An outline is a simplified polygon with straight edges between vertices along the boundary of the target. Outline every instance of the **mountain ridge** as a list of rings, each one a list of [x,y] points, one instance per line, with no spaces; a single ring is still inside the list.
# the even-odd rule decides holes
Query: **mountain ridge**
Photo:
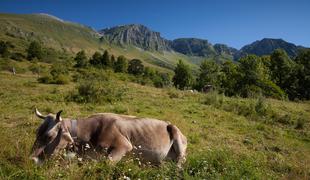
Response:
[[[279,49],[280,48],[284,50],[290,57],[295,57],[300,49],[305,47],[295,45],[295,44],[288,42],[280,38],[281,39],[271,38],[262,38],[264,39],[254,41],[253,43],[243,46],[234,57],[236,59],[237,59],[248,54],[254,54],[259,56],[268,55],[272,53],[275,49]]]
[[[284,49],[290,57],[295,57],[300,49],[305,48],[286,41],[282,39],[270,38],[264,38],[245,45],[241,48],[239,50],[228,45],[219,43],[212,44],[206,39],[197,38],[193,37],[189,38],[177,38],[173,40],[169,40],[162,37],[159,32],[153,31],[147,27],[143,25],[139,24],[128,24],[104,29],[97,31],[102,35],[102,39],[106,39],[109,43],[113,43],[121,45],[132,45],[141,48],[145,50],[154,51],[173,51],[178,52],[185,55],[192,56],[196,56],[210,58],[218,56],[228,57],[228,58],[236,60],[248,54],[254,54],[260,56],[265,55],[269,55],[275,50],[279,48]]]
[[[151,62],[154,61],[153,57],[159,58],[161,62],[168,61],[173,64],[180,58],[189,60],[197,64],[204,59],[236,60],[248,54],[267,55],[278,48],[282,48],[292,57],[296,56],[298,50],[305,47],[296,45],[288,42],[282,39],[265,38],[244,46],[239,50],[224,44],[217,43],[212,45],[207,39],[193,38],[178,38],[173,40],[169,40],[161,36],[160,32],[156,32],[141,24],[135,24],[123,25],[107,28],[100,30],[95,30],[88,26],[64,20],[49,14],[8,14],[0,13],[0,31],[1,29],[0,38],[4,40],[9,39],[18,42],[23,46],[32,40],[38,40],[50,47],[75,53],[83,48],[90,53],[104,49],[108,49],[117,55],[123,54],[132,54],[128,57],[142,57]],[[129,49],[136,52],[130,53]],[[173,60],[168,60],[168,58],[173,57]],[[136,49],[128,47],[128,45],[136,48]],[[168,52],[169,56],[164,57]]]

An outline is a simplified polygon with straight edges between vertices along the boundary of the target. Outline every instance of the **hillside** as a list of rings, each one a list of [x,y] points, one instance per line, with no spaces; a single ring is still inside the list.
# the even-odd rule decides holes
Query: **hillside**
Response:
[[[38,40],[45,44],[46,46],[54,48],[57,50],[62,50],[70,52],[76,52],[81,49],[85,49],[87,51],[93,51],[99,47],[98,34],[97,32],[85,26],[69,22],[59,20],[55,18],[48,15],[42,14],[25,14],[21,15],[13,14],[0,14],[0,40],[6,40],[10,41],[14,44],[17,44],[17,48],[24,48],[30,41],[34,40]]]
[[[94,30],[86,26],[62,20],[47,14],[28,14],[24,15],[12,14],[0,14],[0,40],[11,42],[15,46],[13,50],[25,54],[25,49],[27,48],[31,41],[36,40],[42,43],[46,47],[52,48],[58,51],[68,53],[73,56],[76,53],[81,50],[85,50],[89,57],[96,51],[100,51],[107,50],[116,56],[123,55],[130,59],[138,58],[144,61],[145,65],[154,67],[166,71],[171,71],[179,59],[182,59],[190,64],[194,67],[201,62],[201,58],[191,57],[171,51],[165,51],[161,52],[155,51],[149,51],[130,44],[126,44],[120,45],[102,40],[100,34]]]
[[[37,75],[32,74],[29,70],[33,63],[26,62],[12,62],[17,69],[24,69],[15,76],[6,71],[0,71],[0,120],[0,147],[0,179],[87,179],[92,178],[117,179],[127,177],[134,179],[163,179],[167,178],[178,179],[282,179],[310,179],[310,141],[309,102],[292,102],[269,99],[262,100],[256,99],[230,98],[214,93],[209,94],[195,93],[168,88],[159,89],[130,82],[125,74],[120,74],[104,71],[101,77],[110,77],[104,81],[106,88],[122,90],[123,94],[119,95],[111,91],[109,95],[103,95],[102,98],[113,98],[122,97],[111,102],[105,101],[101,103],[79,103],[71,101],[67,98],[77,90],[78,83],[74,82],[64,85],[41,84],[37,82]],[[38,107],[43,113],[56,112],[60,109],[64,110],[63,117],[80,118],[99,112],[110,112],[163,119],[178,126],[187,137],[189,142],[187,160],[182,169],[178,169],[174,163],[166,163],[158,167],[146,165],[139,165],[138,160],[128,157],[116,165],[111,165],[105,160],[95,161],[84,159],[80,162],[76,159],[69,161],[62,155],[39,167],[35,167],[28,157],[35,135],[35,130],[42,123],[33,113],[33,107]],[[70,74],[76,74],[75,70],[71,70]],[[49,66],[42,62],[40,66]],[[302,128],[296,128],[302,122]]]

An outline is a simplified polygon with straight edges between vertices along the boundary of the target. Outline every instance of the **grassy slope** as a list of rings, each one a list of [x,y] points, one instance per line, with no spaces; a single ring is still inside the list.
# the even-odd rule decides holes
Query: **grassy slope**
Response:
[[[107,103],[102,105],[86,104],[79,104],[65,101],[65,97],[74,87],[73,83],[66,85],[47,85],[37,83],[36,77],[28,72],[14,76],[7,72],[1,71],[0,76],[0,137],[0,178],[14,179],[19,178],[68,178],[72,179],[104,177],[109,179],[128,176],[136,180],[139,176],[143,179],[164,179],[164,177],[178,178],[182,177],[186,179],[195,178],[230,178],[234,179],[247,178],[253,179],[282,178],[310,179],[310,126],[309,122],[310,112],[310,102],[299,103],[271,100],[266,100],[271,109],[279,115],[289,115],[293,120],[291,124],[276,123],[271,120],[264,120],[264,117],[258,117],[246,114],[249,110],[241,108],[257,101],[251,99],[229,98],[212,95],[208,96],[198,93],[183,92],[171,89],[158,89],[127,82],[120,82],[128,87],[128,92],[123,100],[113,104]],[[35,137],[35,130],[41,122],[32,112],[34,106],[38,107],[42,112],[46,113],[50,111],[55,112],[64,109],[64,117],[70,117],[75,118],[90,115],[97,112],[112,112],[163,119],[177,125],[189,139],[188,159],[182,171],[177,170],[174,166],[168,163],[160,167],[139,167],[138,163],[124,160],[116,166],[110,166],[105,161],[77,163],[77,161],[69,162],[51,161],[41,167],[34,167],[28,159],[29,152]],[[307,118],[303,130],[295,130],[295,120],[301,115]],[[30,64],[23,62],[18,64],[25,68]],[[115,74],[111,74],[115,81],[118,81]],[[222,100],[214,100],[214,96]]]
[[[84,48],[87,52],[97,48],[99,44],[94,31],[81,25],[76,24],[68,22],[62,22],[49,17],[49,16],[33,14],[29,15],[0,14],[1,33],[0,34],[1,40],[8,40],[12,42],[17,45],[17,47],[21,46],[22,47],[28,44],[30,40],[38,40],[44,43],[45,46],[51,47],[60,50],[65,49],[70,52],[76,52]]]
[[[146,51],[133,47],[122,47],[101,42],[99,40],[97,33],[91,29],[81,25],[73,23],[59,21],[48,16],[35,14],[29,15],[5,14],[0,14],[0,40],[10,41],[16,46],[15,51],[24,53],[28,45],[31,40],[38,40],[43,43],[47,47],[51,47],[58,50],[65,50],[70,53],[75,53],[83,49],[91,56],[96,51],[101,51],[108,49],[113,54],[117,56],[124,55],[129,59],[138,58],[144,61],[146,66],[151,66],[167,71],[166,69],[172,69],[180,58],[195,67],[203,58],[190,57],[177,53],[167,52],[163,53]]]

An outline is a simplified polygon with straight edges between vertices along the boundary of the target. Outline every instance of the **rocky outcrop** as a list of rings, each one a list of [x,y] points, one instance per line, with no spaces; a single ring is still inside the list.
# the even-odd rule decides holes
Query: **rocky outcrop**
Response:
[[[216,44],[213,46],[217,54],[222,55],[226,54],[227,55],[231,55],[231,56],[235,55],[238,51],[237,49],[230,47],[224,44]]]
[[[161,37],[159,32],[155,32],[150,30],[150,29],[142,25],[133,24],[129,25],[126,25],[109,28],[101,30],[98,32],[103,36],[102,38],[111,43],[113,43],[121,45],[132,45],[141,48],[145,50],[158,51],[171,50],[169,41]]]

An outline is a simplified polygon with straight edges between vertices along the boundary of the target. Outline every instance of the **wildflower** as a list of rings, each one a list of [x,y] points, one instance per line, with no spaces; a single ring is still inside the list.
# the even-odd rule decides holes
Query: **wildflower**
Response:
[[[123,179],[124,178],[126,180],[130,180],[130,178],[124,175]]]

